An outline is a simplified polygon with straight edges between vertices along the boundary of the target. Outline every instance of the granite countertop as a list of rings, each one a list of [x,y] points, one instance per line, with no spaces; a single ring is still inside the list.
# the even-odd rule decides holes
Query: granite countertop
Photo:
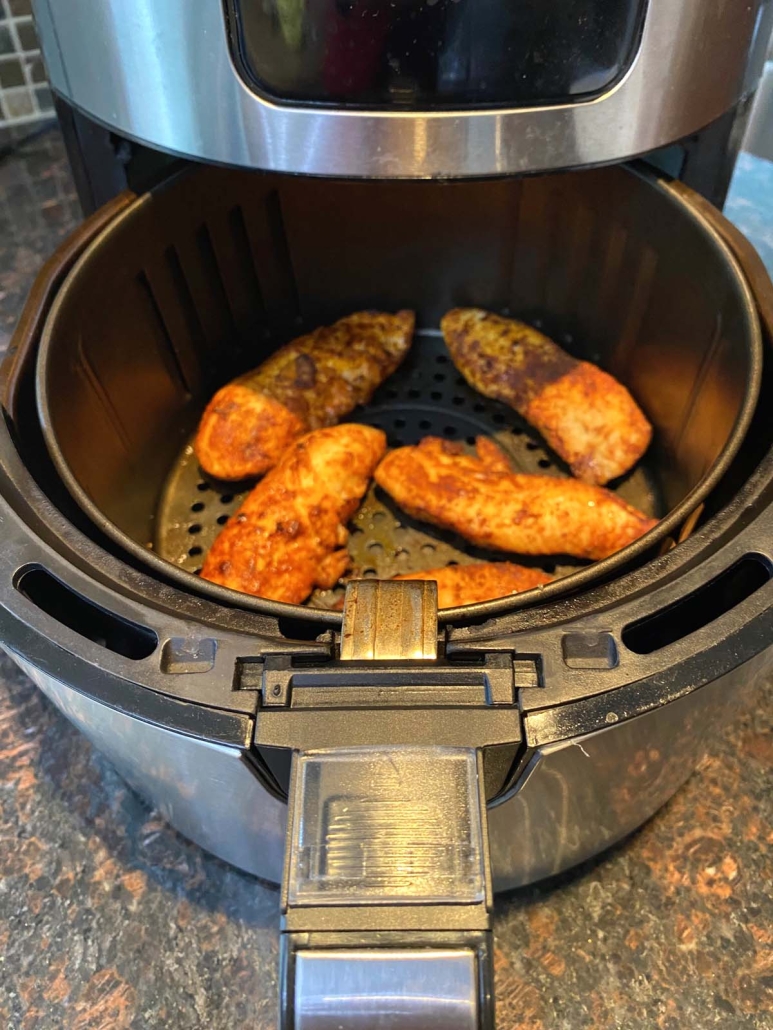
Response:
[[[278,892],[231,868],[180,837],[140,800],[7,658],[1,658],[0,675],[0,1025],[17,1030],[146,1030],[276,1026]],[[709,755],[683,790],[644,828],[597,860],[551,882],[500,898],[496,910],[496,968],[499,1027],[509,1030],[764,1028],[773,1025],[773,691],[768,685],[750,711],[711,744]],[[79,216],[59,136],[52,130],[0,164],[0,351],[6,346],[31,280],[42,261]],[[727,209],[773,262],[773,166],[744,155]]]

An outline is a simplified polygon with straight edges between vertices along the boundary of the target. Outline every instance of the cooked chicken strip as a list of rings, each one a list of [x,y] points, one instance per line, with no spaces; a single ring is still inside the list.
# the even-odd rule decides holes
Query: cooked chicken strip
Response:
[[[350,564],[345,546],[349,535],[345,525],[366,491],[374,469],[386,450],[385,433],[368,426],[353,423],[313,431],[297,440],[274,467],[250,493],[216,539],[205,560],[201,575],[204,579],[243,592],[275,600],[299,603],[306,599],[315,586],[331,588]]]
[[[396,580],[435,580],[438,587],[438,608],[448,608],[484,601],[531,589],[552,582],[552,577],[539,569],[533,569],[507,562],[482,562],[470,564],[450,566],[395,576]]]
[[[388,453],[375,472],[376,481],[404,510],[416,518],[456,532],[477,546],[525,554],[568,554],[587,559],[603,559],[637,539],[656,524],[656,520],[647,517],[605,489],[567,478],[512,473],[501,450],[484,436],[477,439],[477,457],[465,454],[461,445],[429,436],[415,446],[404,447]]]
[[[595,365],[573,358],[545,335],[521,322],[473,308],[451,310],[440,320],[443,334],[455,365],[468,382],[482,394],[509,404],[543,435],[550,447],[566,461],[574,475],[586,482],[601,485],[629,471],[647,449],[652,433],[650,424],[626,388]]]
[[[215,477],[225,480],[237,480],[259,475],[276,465],[291,444],[307,430],[306,424],[281,402],[238,382],[233,382],[220,389],[209,403],[202,417],[194,444],[195,453],[202,468]]]
[[[378,312],[358,312],[288,343],[257,368],[220,389],[208,404],[199,425],[193,449],[203,470],[220,479],[239,479],[261,475],[275,465],[292,441],[308,430],[333,425],[357,405],[368,401],[377,387],[397,368],[410,347],[414,324],[414,312],[401,311],[394,315]]]

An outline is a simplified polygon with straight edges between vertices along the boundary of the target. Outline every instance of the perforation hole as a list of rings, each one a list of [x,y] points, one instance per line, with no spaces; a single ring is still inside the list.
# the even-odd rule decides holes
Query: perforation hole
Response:
[[[452,398],[452,403],[456,406],[464,405],[466,399],[462,396],[456,395]]]
[[[406,423],[405,418],[396,418],[393,422],[393,427],[396,429],[401,429],[405,427]]]
[[[492,420],[495,424],[500,425],[504,424],[506,421],[505,415],[500,412],[495,412],[492,417]]]
[[[549,469],[552,465],[551,461],[545,458],[541,458],[538,462],[539,467],[545,469]]]
[[[436,363],[441,365],[449,363],[449,359],[445,354],[440,354],[436,356]]]
[[[530,451],[536,451],[540,449],[538,444],[531,440],[526,443],[526,449]]]
[[[197,491],[203,492],[207,491],[211,488],[208,483],[201,480],[197,485]]]
[[[431,399],[435,401],[440,401],[442,398],[442,393],[435,391],[430,394]]]
[[[190,510],[195,513],[203,511],[205,508],[205,504],[202,502],[197,502],[192,504]]]
[[[433,379],[437,382],[441,382],[445,381],[446,377],[444,373],[438,373],[434,374]]]
[[[223,526],[229,521],[229,516],[226,514],[219,516],[216,521],[218,525]]]
[[[377,573],[376,569],[372,567],[364,568],[362,575],[365,577],[376,577]]]
[[[408,390],[408,399],[418,399],[421,395],[420,391],[415,389]]]
[[[201,524],[196,523],[188,526],[188,533],[192,535],[197,534],[201,532],[202,528]]]
[[[203,553],[202,547],[198,546],[192,546],[188,551],[188,555],[191,557],[195,557]]]
[[[375,555],[381,554],[384,550],[383,546],[380,542],[374,541],[368,544],[368,550]]]
[[[229,493],[225,493],[220,496],[220,502],[223,504],[229,504],[234,500],[234,495]]]
[[[478,402],[473,405],[473,411],[478,414],[483,414],[486,410],[486,405],[482,403]]]
[[[431,423],[428,419],[423,419],[419,421],[419,428],[422,430],[429,430],[431,427]]]
[[[452,438],[457,436],[458,432],[457,427],[448,425],[443,428],[443,435],[448,438]]]
[[[431,554],[435,552],[436,548],[434,544],[430,543],[424,543],[421,547],[422,553],[427,554]]]

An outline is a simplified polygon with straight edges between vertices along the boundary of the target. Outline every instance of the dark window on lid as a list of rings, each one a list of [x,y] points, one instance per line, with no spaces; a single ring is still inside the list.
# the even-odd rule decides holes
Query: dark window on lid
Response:
[[[262,91],[281,100],[392,108],[427,109],[448,107],[515,106],[574,101],[599,95],[621,77],[633,61],[647,0],[228,0],[233,49],[244,74]]]

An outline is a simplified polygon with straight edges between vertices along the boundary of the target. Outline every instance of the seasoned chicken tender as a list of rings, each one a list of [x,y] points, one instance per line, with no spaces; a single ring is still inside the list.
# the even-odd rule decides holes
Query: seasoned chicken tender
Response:
[[[598,366],[573,358],[545,335],[523,323],[475,308],[451,310],[440,320],[444,338],[457,369],[478,392],[509,404],[541,433],[552,449],[566,461],[574,475],[588,483],[601,485],[629,471],[647,449],[652,435],[652,427],[626,388]]]
[[[194,446],[199,463],[204,470],[222,480],[237,480],[260,474],[274,466],[292,443],[306,431],[306,424],[286,406],[268,395],[236,382],[227,385],[217,392],[205,411],[200,423]]]
[[[194,444],[195,453],[203,470],[217,478],[234,480],[261,475],[273,467],[290,444],[306,431],[332,425],[358,405],[368,401],[377,387],[398,367],[410,347],[414,325],[414,312],[401,311],[394,315],[380,312],[358,312],[288,343],[255,369],[221,388],[210,401],[201,419]]]
[[[449,608],[493,599],[528,590],[551,582],[553,577],[542,571],[507,562],[483,562],[450,566],[395,576],[395,580],[428,580],[438,582],[438,608]]]
[[[389,453],[375,471],[376,482],[411,516],[458,533],[477,546],[531,555],[566,554],[588,559],[600,559],[610,555],[639,538],[657,523],[606,490],[569,478],[513,473],[500,449],[486,437],[478,437],[476,445],[477,456],[465,454],[461,445],[429,436],[418,445],[400,448]]]
[[[304,601],[315,587],[331,588],[349,565],[347,522],[357,508],[368,487],[374,469],[386,450],[386,439],[383,431],[359,424],[346,424],[312,431],[295,442],[274,467],[248,495],[216,539],[204,562],[201,577],[226,587],[265,598],[296,603]]]

